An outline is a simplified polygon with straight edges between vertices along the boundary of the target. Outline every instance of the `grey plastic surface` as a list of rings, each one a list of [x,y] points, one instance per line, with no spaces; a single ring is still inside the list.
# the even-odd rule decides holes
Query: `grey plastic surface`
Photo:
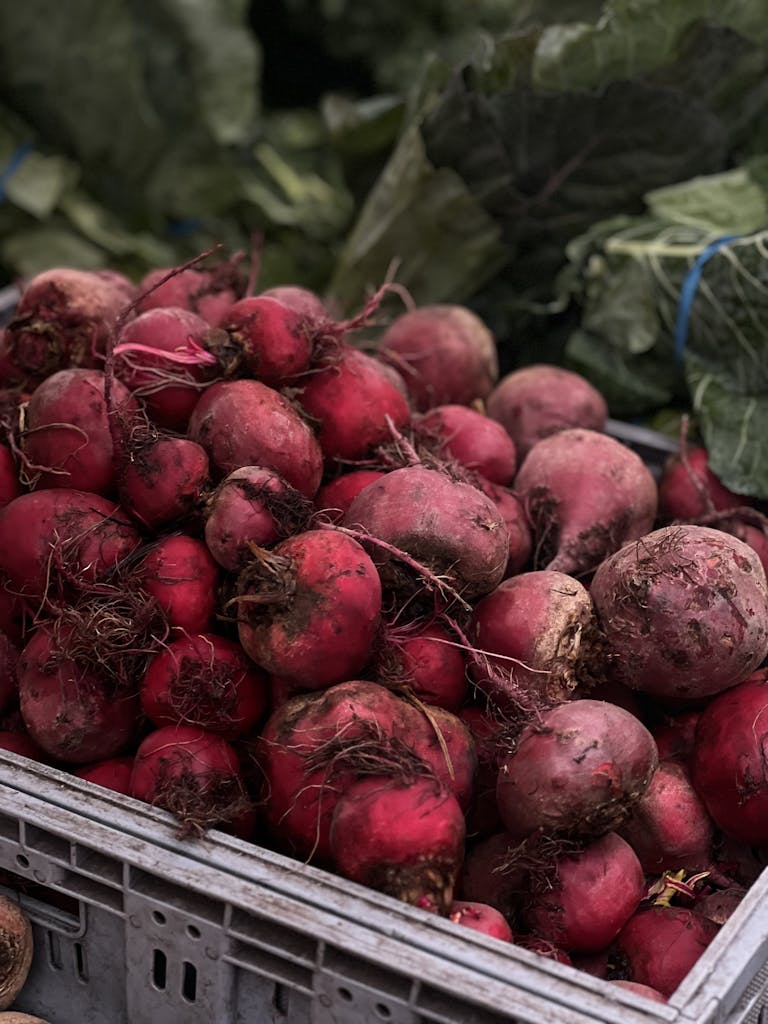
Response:
[[[4,326],[12,317],[19,295],[19,289],[14,285],[11,285],[0,288],[0,327]]]

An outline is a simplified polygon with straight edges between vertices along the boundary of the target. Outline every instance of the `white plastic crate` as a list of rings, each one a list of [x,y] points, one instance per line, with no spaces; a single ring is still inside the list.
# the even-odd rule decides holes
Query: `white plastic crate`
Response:
[[[0,754],[0,889],[17,896],[35,924],[34,965],[17,1007],[59,1024],[416,1024],[766,1024],[768,1017],[768,871],[759,880],[667,1005],[649,1002],[583,973],[466,929],[330,874],[214,831],[205,840],[177,840],[175,822],[165,813],[7,752]]]
[[[687,1020],[675,1006],[652,1003],[572,969],[472,931],[322,871],[215,831],[203,840],[177,840],[175,822],[166,813],[83,782],[64,773],[4,752],[0,753],[0,881],[5,892],[16,893],[34,924],[36,948],[32,970],[17,1007],[59,1024],[407,1024],[657,1024]]]

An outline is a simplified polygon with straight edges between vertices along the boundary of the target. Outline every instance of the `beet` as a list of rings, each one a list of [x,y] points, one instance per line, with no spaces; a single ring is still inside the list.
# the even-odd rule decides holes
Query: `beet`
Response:
[[[298,391],[297,400],[308,416],[316,423],[319,442],[326,460],[358,460],[364,458],[371,450],[392,438],[392,428],[401,429],[410,423],[411,413],[403,382],[395,370],[381,361],[343,343],[328,360],[317,365]]]
[[[477,766],[477,755],[473,735],[462,720],[450,712],[440,707],[422,705],[417,708],[410,705],[406,711],[406,726],[400,735],[417,757],[431,768],[432,773],[444,788],[453,794],[465,814],[468,809],[474,795]],[[414,720],[413,726],[409,718]]]
[[[138,546],[140,538],[122,509],[114,502],[95,494],[69,488],[55,488],[22,494],[0,510],[0,568],[7,576],[12,590],[31,599],[39,599],[46,595],[53,599],[59,592],[67,593],[92,587],[93,583],[104,579]]]
[[[416,409],[423,411],[438,405],[453,404],[468,405],[487,396],[498,379],[498,361],[495,341],[489,329],[475,313],[460,305],[440,304],[424,306],[411,310],[396,318],[383,334],[380,344],[380,354],[402,374]]]
[[[457,884],[457,895],[464,900],[483,903],[494,907],[510,920],[516,915],[521,900],[528,889],[528,881],[525,871],[512,865],[511,853],[518,844],[507,832],[498,832],[476,843],[467,850]]]
[[[119,274],[63,268],[54,268],[38,274],[27,282],[17,306],[15,317],[8,325],[5,332],[5,352],[19,379],[35,383],[62,369],[73,367],[95,367],[119,316],[134,298],[134,289],[130,282]]]
[[[448,917],[452,922],[474,930],[502,941],[511,942],[513,938],[510,926],[502,914],[494,908],[485,904],[459,900],[454,900],[448,911]]]
[[[240,642],[250,657],[268,672],[288,677],[307,689],[316,689],[354,678],[369,660],[381,613],[382,589],[376,567],[361,545],[344,534],[331,529],[306,531],[284,540],[243,570],[238,585],[237,611]]]
[[[81,665],[67,656],[66,644],[49,626],[39,626],[22,651],[18,666],[18,678],[21,713],[32,740],[50,757],[71,764],[84,764],[122,754],[136,735],[139,713],[139,699],[131,692],[116,693],[113,684],[97,666]]]
[[[637,909],[645,893],[645,881],[642,868],[632,848],[618,835],[610,832],[576,851],[558,857],[554,867],[554,880],[542,891],[533,893],[525,912],[525,920],[532,932],[571,953],[594,953],[606,948]]]
[[[197,512],[208,489],[210,469],[208,457],[203,447],[185,437],[158,437],[146,444],[132,448],[129,460],[123,461],[118,474],[118,493],[125,508],[143,525],[152,529],[172,525],[179,525]]]
[[[219,569],[204,544],[192,536],[181,534],[174,534],[162,538],[150,546],[137,570],[142,587],[156,599],[165,612],[169,626],[180,628],[191,634],[205,632],[210,625],[217,607],[217,588]]]
[[[374,777],[355,782],[347,788],[336,803],[330,829],[330,850],[336,870],[345,877],[404,901],[425,908],[446,914],[453,901],[453,887],[462,861],[465,835],[464,816],[454,796],[430,779],[420,778],[404,784],[392,779]]]
[[[436,622],[418,626],[386,629],[383,640],[376,653],[374,673],[377,681],[392,688],[408,687],[420,700],[457,713],[466,699],[468,686],[465,655],[447,629]]]
[[[509,544],[509,532],[495,504],[477,489],[468,484],[456,482],[444,473],[419,466],[410,466],[389,472],[362,490],[352,502],[344,519],[344,525],[369,535],[387,546],[368,544],[387,585],[406,583],[410,579],[391,549],[401,550],[437,575],[446,577],[467,601],[489,593],[501,580],[506,566]]]
[[[615,948],[624,963],[628,980],[649,986],[667,997],[671,996],[718,932],[718,925],[692,910],[680,907],[653,906],[637,911],[624,926],[616,939]]]
[[[253,558],[252,544],[258,547],[269,546],[307,528],[313,509],[312,503],[273,471],[259,466],[246,466],[232,472],[222,481],[208,500],[205,511],[205,542],[212,555],[223,568],[235,572],[245,567]]]
[[[103,760],[76,770],[73,774],[77,777],[84,780],[125,795],[131,795],[130,782],[134,764],[134,756],[123,756]]]
[[[66,487],[108,496],[115,490],[115,458],[105,399],[105,377],[102,370],[75,368],[56,372],[40,383],[35,389],[28,403],[25,425],[20,437],[25,477],[38,489]],[[127,416],[138,411],[138,405],[120,381],[112,383],[112,408]]]
[[[501,514],[508,529],[510,538],[505,577],[513,576],[530,567],[533,545],[531,530],[522,504],[510,490],[495,485],[479,476],[476,485],[495,503]]]
[[[308,369],[313,355],[313,332],[308,328],[306,316],[275,298],[263,295],[244,297],[231,305],[223,317],[222,324],[225,333],[211,346],[227,376],[248,376],[259,380],[271,387],[280,388]]]
[[[231,740],[249,733],[259,724],[266,710],[266,678],[264,673],[251,663],[237,643],[212,634],[198,634],[181,637],[169,643],[151,660],[141,685],[140,693],[143,710],[149,720],[157,727],[180,724],[197,726]]]
[[[514,491],[524,505],[531,524],[537,553],[536,568],[546,568],[577,576],[589,575],[608,556],[630,541],[640,539],[652,529],[657,509],[657,486],[650,470],[636,453],[612,437],[592,430],[573,428],[560,431],[537,442],[527,454],[515,478]]]
[[[690,765],[692,783],[718,827],[729,836],[741,842],[756,846],[768,845],[768,767],[765,760],[766,745],[768,741],[768,683],[763,677],[747,680],[711,700],[699,717]]]
[[[224,738],[195,727],[179,725],[160,728],[149,734],[138,747],[130,782],[131,796],[169,811],[179,823],[181,837],[203,834],[208,828],[217,827],[247,839],[251,838],[255,820],[235,750]]]
[[[212,379],[216,359],[206,350],[214,332],[203,318],[184,308],[151,308],[122,327],[114,349],[116,375],[134,394],[141,397],[155,423],[167,429],[184,430],[206,383]]]
[[[768,655],[768,590],[765,573],[753,549],[722,531],[694,525],[664,527],[627,546],[607,559],[596,572],[590,590],[604,638],[604,658],[610,677],[632,688],[657,697],[695,699],[713,695],[743,680]]]
[[[273,389],[255,380],[220,381],[210,387],[199,400],[189,421],[189,437],[206,448],[213,464],[222,476],[226,475],[244,466],[262,466],[275,471],[307,498],[313,498],[318,489],[322,478],[323,462],[321,449],[311,429],[287,399]]]
[[[416,440],[447,459],[452,459],[491,482],[502,486],[511,483],[517,467],[516,449],[512,440],[500,424],[475,410],[461,405],[444,405],[433,408],[414,420],[414,433]]]
[[[471,674],[478,687],[504,710],[540,707],[568,699],[586,668],[587,659],[596,635],[596,625],[589,593],[580,582],[560,572],[542,570],[517,575],[503,581],[489,594],[476,603],[470,619],[468,634],[479,653],[471,659]]]
[[[540,440],[564,429],[583,428],[594,431],[605,431],[608,412],[605,399],[585,377],[556,365],[536,364],[514,370],[501,379],[487,397],[487,415],[503,426],[516,446],[518,459],[522,461],[533,446]]]
[[[319,489],[315,498],[315,506],[318,512],[321,512],[326,520],[334,524],[341,523],[352,501],[362,489],[385,475],[383,470],[353,470],[339,476],[325,484]]]
[[[329,838],[330,822],[338,798],[359,771],[363,740],[373,767],[385,764],[374,740],[392,739],[397,729],[404,730],[403,701],[384,687],[366,681],[348,681],[319,692],[289,698],[273,711],[262,730],[258,743],[258,760],[262,769],[269,798],[265,809],[266,819],[274,841],[294,856],[326,864],[330,861]]]
[[[669,456],[665,463],[659,483],[659,516],[666,521],[677,520],[685,522],[694,520],[708,513],[751,504],[750,499],[741,497],[725,487],[710,469],[707,450],[700,445],[687,448],[684,458],[679,454]]]
[[[570,701],[544,712],[521,734],[515,751],[501,760],[496,794],[504,827],[513,837],[523,838],[541,829],[548,835],[555,833],[585,836],[598,836],[621,825],[646,790],[658,764],[657,750],[651,734],[643,724],[621,708],[606,702],[584,699]]]
[[[661,761],[645,792],[635,806],[630,816],[618,830],[620,835],[628,841],[638,856],[644,871],[653,874],[684,869],[688,875],[707,869],[711,863],[714,826],[701,800],[694,790],[686,770],[680,763]]]

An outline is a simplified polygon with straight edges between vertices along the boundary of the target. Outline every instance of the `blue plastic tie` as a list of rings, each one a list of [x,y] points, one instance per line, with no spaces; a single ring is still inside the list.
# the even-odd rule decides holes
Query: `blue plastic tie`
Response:
[[[33,148],[32,143],[25,143],[16,149],[5,166],[0,173],[0,203],[4,203],[6,196],[6,187],[11,178],[26,158],[32,152]]]
[[[675,331],[675,357],[678,363],[682,364],[684,352],[687,341],[689,323],[692,306],[705,264],[723,247],[729,243],[743,236],[734,234],[720,237],[709,244],[697,257],[687,274],[681,287]]]
[[[169,222],[167,230],[170,237],[177,237],[182,238],[195,233],[203,229],[204,223],[202,219],[194,217],[174,220]]]

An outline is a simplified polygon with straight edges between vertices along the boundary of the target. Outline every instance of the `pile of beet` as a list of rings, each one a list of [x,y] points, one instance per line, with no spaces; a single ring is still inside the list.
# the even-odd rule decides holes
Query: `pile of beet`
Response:
[[[726,491],[708,469],[705,450],[683,444],[658,481],[636,453],[606,433],[606,403],[584,379],[559,367],[533,366],[499,379],[494,338],[479,317],[461,306],[420,307],[397,315],[376,336],[370,326],[382,293],[367,300],[354,320],[336,321],[315,294],[290,286],[251,296],[232,263],[217,270],[157,271],[138,286],[117,275],[53,269],[28,283],[0,347],[0,746],[172,812],[188,842],[213,827],[321,867],[457,922],[662,1001],[671,995],[768,861],[768,726],[766,520],[753,501]]]

